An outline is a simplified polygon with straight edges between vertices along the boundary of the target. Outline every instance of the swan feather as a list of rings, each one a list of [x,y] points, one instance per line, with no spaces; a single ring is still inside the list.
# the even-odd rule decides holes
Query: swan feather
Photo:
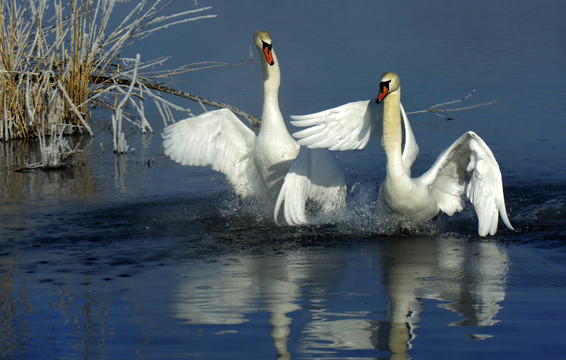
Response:
[[[203,113],[198,116],[182,120],[165,128],[162,135],[163,140],[164,153],[176,162],[186,166],[211,166],[213,170],[221,172],[225,175],[237,194],[245,198],[257,194],[259,178],[252,156],[255,138],[253,131],[246,126],[229,109],[222,109]]]
[[[310,201],[319,214],[327,214],[345,206],[346,189],[345,178],[343,174],[331,153],[324,149],[311,149],[303,147],[286,175],[275,205],[274,218],[277,223],[280,210],[283,204],[285,220],[288,224],[293,225],[305,224],[309,222],[306,212],[305,204]]]

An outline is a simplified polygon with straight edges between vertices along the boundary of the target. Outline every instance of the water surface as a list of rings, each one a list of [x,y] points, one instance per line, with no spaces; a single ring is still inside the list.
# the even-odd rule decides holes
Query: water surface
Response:
[[[415,231],[390,233],[377,224],[373,204],[383,172],[384,156],[378,140],[362,151],[336,154],[350,185],[348,212],[335,219],[335,224],[293,228],[278,226],[257,214],[257,209],[234,196],[225,178],[209,169],[181,167],[163,155],[160,134],[163,124],[153,109],[154,135],[129,131],[128,142],[136,152],[121,156],[112,155],[107,113],[95,112],[96,137],[69,139],[84,148],[68,170],[13,172],[15,168],[38,161],[35,145],[16,141],[0,144],[0,357],[5,358],[224,359],[228,358],[293,359],[431,359],[563,358],[566,285],[566,192],[565,135],[566,88],[565,5],[559,1],[449,1],[263,2],[198,1],[199,6],[212,5],[216,19],[192,23],[144,41],[124,57],[140,52],[146,58],[171,54],[170,66],[206,60],[237,63],[248,58],[253,33],[261,28],[271,32],[282,69],[281,106],[284,115],[314,112],[348,102],[375,97],[380,73],[393,70],[401,76],[404,104],[409,112],[474,93],[462,106],[497,100],[493,105],[449,114],[450,122],[432,114],[410,116],[421,152],[413,173],[425,171],[440,152],[466,130],[474,130],[490,145],[502,169],[507,207],[515,232],[501,226],[496,237],[478,238],[476,217],[471,207],[452,217],[440,216],[437,221]],[[174,87],[237,106],[257,116],[262,110],[261,67],[257,64],[196,72],[180,77]],[[194,7],[193,1],[177,3],[170,11]],[[184,103],[199,114],[200,105]]]

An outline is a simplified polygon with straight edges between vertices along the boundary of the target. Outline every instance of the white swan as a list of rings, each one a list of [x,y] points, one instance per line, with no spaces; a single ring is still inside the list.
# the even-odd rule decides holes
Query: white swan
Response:
[[[395,73],[384,73],[381,79],[379,95],[375,103],[383,103],[382,111],[371,101],[352,103],[318,113],[304,116],[292,116],[294,125],[304,127],[313,127],[298,132],[293,135],[299,139],[299,144],[315,148],[326,147],[337,150],[358,149],[365,147],[372,132],[376,132],[379,127],[378,123],[382,122],[382,144],[385,150],[387,160],[385,180],[379,190],[378,198],[379,214],[385,218],[400,221],[419,221],[433,219],[441,211],[450,216],[462,210],[464,206],[462,195],[466,195],[474,206],[478,217],[478,232],[480,236],[494,235],[497,230],[499,215],[509,229],[513,229],[506,212],[501,175],[498,165],[490,149],[480,137],[472,131],[468,131],[441,153],[431,168],[419,178],[411,178],[410,170],[418,154],[418,148],[414,139],[411,128],[400,102],[400,80]],[[405,132],[405,146],[402,153],[403,136]]]
[[[204,113],[199,116],[182,120],[164,129],[163,138],[164,153],[173,160],[183,165],[198,166],[210,166],[215,170],[224,173],[238,195],[244,198],[254,197],[260,200],[269,211],[273,211],[276,222],[280,207],[284,202],[285,218],[289,224],[308,223],[305,208],[306,202],[310,200],[327,204],[321,207],[325,211],[343,206],[345,202],[345,179],[338,176],[341,172],[332,158],[327,156],[324,162],[313,162],[312,157],[321,158],[318,154],[327,150],[311,150],[304,148],[299,156],[300,147],[289,133],[279,108],[278,97],[280,82],[280,68],[272,43],[270,34],[265,31],[257,31],[254,36],[254,42],[258,50],[262,66],[264,82],[264,98],[261,128],[257,136],[229,110],[223,109]],[[311,176],[312,172],[330,174],[334,181],[319,181]],[[299,154],[298,162],[293,162]]]

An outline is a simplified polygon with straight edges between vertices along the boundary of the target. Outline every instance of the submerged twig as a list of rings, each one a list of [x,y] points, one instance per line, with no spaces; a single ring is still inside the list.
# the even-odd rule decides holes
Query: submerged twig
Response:
[[[69,145],[69,142],[62,136],[65,132],[63,128],[65,125],[58,130],[60,126],[56,124],[52,124],[50,131],[50,136],[49,141],[46,141],[46,129],[38,129],[38,136],[40,148],[41,161],[37,163],[27,164],[23,167],[14,170],[14,172],[21,172],[29,170],[38,169],[46,170],[63,168],[68,165],[68,161],[72,156],[82,151],[78,149],[78,145],[73,148]]]

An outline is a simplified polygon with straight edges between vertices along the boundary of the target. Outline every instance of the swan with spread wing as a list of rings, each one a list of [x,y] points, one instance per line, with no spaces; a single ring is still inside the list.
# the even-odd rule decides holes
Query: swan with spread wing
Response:
[[[474,207],[478,218],[478,232],[480,236],[494,235],[498,229],[499,216],[509,229],[513,229],[507,214],[504,198],[501,172],[496,160],[488,146],[476,133],[469,131],[464,134],[439,155],[432,167],[418,178],[411,177],[411,168],[418,154],[418,149],[410,124],[401,104],[401,89],[399,77],[395,73],[387,72],[381,77],[379,94],[376,101],[366,101],[351,103],[314,114],[299,116],[291,116],[293,125],[307,128],[292,134],[298,139],[298,143],[313,148],[328,148],[332,150],[347,150],[364,148],[372,135],[381,134],[386,157],[386,177],[379,190],[378,197],[378,208],[380,216],[402,223],[406,221],[425,221],[435,218],[441,211],[450,216],[464,209],[462,195],[466,195]]]
[[[257,198],[269,210],[277,221],[282,206],[286,223],[293,225],[309,223],[307,203],[311,202],[316,204],[315,208],[325,214],[345,205],[345,197],[346,189],[344,176],[330,153],[325,149],[316,149],[300,148],[287,129],[279,107],[278,98],[281,76],[278,60],[274,50],[270,34],[265,31],[257,31],[254,36],[254,41],[260,56],[264,82],[264,96],[262,122],[257,136],[233,113],[227,109],[206,112],[198,116],[182,120],[164,129],[163,134],[164,153],[173,160],[183,165],[196,166],[210,166],[215,170],[224,173],[236,193],[243,198]]]

